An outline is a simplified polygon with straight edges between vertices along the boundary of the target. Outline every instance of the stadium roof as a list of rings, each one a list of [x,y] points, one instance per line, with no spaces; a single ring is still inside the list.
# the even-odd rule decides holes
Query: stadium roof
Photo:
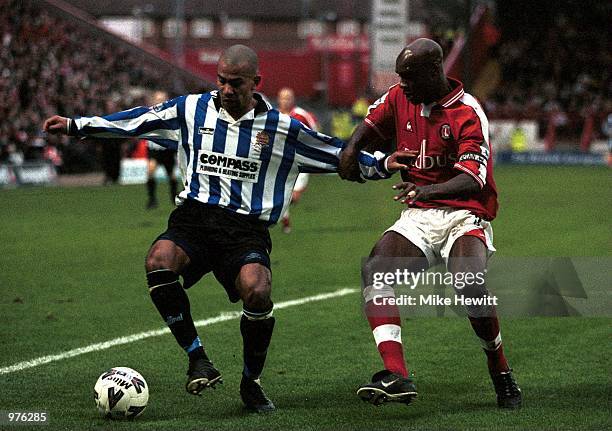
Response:
[[[222,16],[264,19],[278,19],[299,18],[305,15],[309,18],[320,18],[327,16],[329,12],[335,13],[339,19],[349,18],[364,21],[369,17],[371,0],[294,0],[290,1],[280,0],[225,0],[221,1],[205,0],[184,0],[186,17],[218,17]],[[133,15],[136,9],[145,10],[148,16],[166,17],[175,15],[175,0],[143,0],[139,1],[95,0],[66,0],[72,5],[83,10],[96,17],[112,15]]]

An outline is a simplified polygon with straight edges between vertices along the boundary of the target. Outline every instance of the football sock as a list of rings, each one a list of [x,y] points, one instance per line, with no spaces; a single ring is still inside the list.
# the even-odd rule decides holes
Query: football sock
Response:
[[[172,203],[174,204],[174,200],[176,195],[177,195],[177,180],[175,179],[170,179],[169,183],[170,189],[170,198]]]
[[[498,318],[496,316],[490,317],[473,317],[469,316],[470,323],[476,334],[480,340],[484,351],[487,357],[487,363],[490,374],[496,375],[509,370],[509,366],[506,358],[504,354],[501,335]]]
[[[147,188],[148,196],[150,202],[154,202],[156,199],[156,180],[152,178],[148,179],[146,184]]]
[[[404,377],[408,377],[408,371],[404,357],[403,348],[401,337],[401,321],[398,307],[394,305],[383,304],[377,305],[372,301],[368,301],[365,306],[365,310],[368,321],[372,330],[377,347],[386,369],[394,373],[400,374]]]
[[[190,311],[190,305],[188,297],[180,283],[178,274],[166,269],[159,269],[147,273],[147,280],[149,288],[149,292],[153,302],[156,307],[180,346],[185,350],[191,360],[202,358],[207,359],[203,348],[197,333]]]
[[[262,373],[275,322],[275,318],[272,315],[272,306],[266,310],[259,310],[249,309],[244,305],[240,324],[240,328],[243,339],[243,349],[244,363],[243,374],[247,377],[253,379],[259,378]]]

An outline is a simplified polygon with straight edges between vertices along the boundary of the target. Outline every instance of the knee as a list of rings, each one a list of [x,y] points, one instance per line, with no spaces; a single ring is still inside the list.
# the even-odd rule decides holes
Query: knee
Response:
[[[271,298],[271,281],[269,276],[260,272],[245,272],[244,274],[241,272],[238,283],[242,301],[246,307],[256,310],[264,310],[272,307]]]
[[[148,272],[160,269],[166,269],[169,267],[166,264],[168,260],[164,253],[154,247],[149,251],[145,260],[145,268],[147,272]]]
[[[169,241],[160,240],[154,244],[149,251],[145,260],[145,270],[148,272],[160,269],[168,269],[177,273],[179,273],[182,268],[186,263],[185,260],[187,259],[185,253],[179,253],[176,246]]]

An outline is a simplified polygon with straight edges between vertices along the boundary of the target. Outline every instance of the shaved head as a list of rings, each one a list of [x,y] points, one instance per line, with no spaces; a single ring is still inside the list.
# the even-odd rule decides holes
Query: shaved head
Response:
[[[397,73],[410,71],[413,68],[421,66],[439,67],[442,65],[443,53],[441,46],[433,40],[424,38],[419,38],[412,42],[401,51],[396,61],[396,71]]]
[[[253,96],[256,87],[259,83],[261,78],[258,74],[258,60],[257,55],[254,50],[244,45],[233,45],[224,51],[220,56],[217,67],[217,84],[221,98],[221,106],[235,119],[239,119],[247,112],[255,107],[256,101]]]
[[[400,85],[404,93],[408,100],[415,104],[424,103],[430,103],[439,99],[450,91],[450,85],[447,80],[443,68],[443,51],[439,44],[430,39],[422,38],[415,40],[403,49],[398,56],[396,62],[396,72],[400,78]]]
[[[231,66],[240,67],[241,70],[253,76],[257,75],[258,71],[258,57],[254,50],[244,45],[237,44],[226,49],[220,56],[219,62],[224,62],[226,65]]]

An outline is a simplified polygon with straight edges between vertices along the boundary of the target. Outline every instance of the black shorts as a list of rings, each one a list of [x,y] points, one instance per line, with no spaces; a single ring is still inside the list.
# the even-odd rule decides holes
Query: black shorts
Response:
[[[148,158],[154,160],[165,168],[168,173],[172,173],[174,169],[176,162],[176,152],[171,150],[164,149],[160,150],[156,150],[148,149]]]
[[[212,271],[215,277],[224,287],[231,302],[237,302],[240,298],[234,283],[242,266],[249,263],[259,263],[270,269],[271,240],[267,225],[260,220],[212,205],[204,204],[194,200],[188,199],[171,213],[167,230],[158,237],[156,241],[163,239],[172,241],[184,250],[190,259],[190,264],[181,273],[185,290],[198,282],[204,275]]]

